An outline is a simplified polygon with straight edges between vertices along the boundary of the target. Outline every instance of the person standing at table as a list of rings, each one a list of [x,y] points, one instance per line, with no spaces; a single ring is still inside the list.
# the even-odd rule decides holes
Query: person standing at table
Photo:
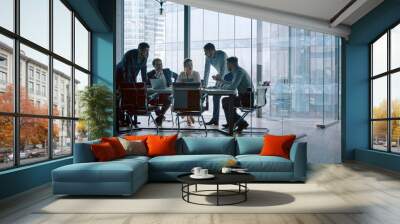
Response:
[[[182,71],[178,77],[177,82],[190,82],[199,83],[201,82],[200,78],[200,74],[196,71],[193,70],[193,64],[191,59],[188,58],[184,60],[184,71]],[[187,122],[188,126],[192,126],[192,123],[193,125],[195,121],[193,117],[193,116],[187,116]]]
[[[224,83],[221,87],[222,89],[233,90],[238,90],[238,96],[234,96],[233,98],[227,97],[222,98],[222,104],[227,122],[228,125],[232,125],[236,123],[240,119],[240,115],[236,112],[236,107],[243,106],[249,106],[253,105],[254,95],[254,89],[251,78],[247,72],[243,68],[238,65],[238,61],[237,57],[229,57],[227,60],[227,67],[229,71],[232,76],[232,81]],[[243,129],[247,128],[249,124],[245,120],[241,120],[237,126],[237,132],[240,133]],[[228,119],[231,118],[231,120]]]
[[[123,57],[121,61],[117,65],[116,70],[117,68],[117,85],[123,83],[129,83],[133,84],[137,82],[137,77],[140,71],[141,73],[141,77],[143,82],[147,81],[146,80],[147,66],[147,60],[149,53],[149,48],[150,48],[149,44],[143,42],[139,44],[137,49],[133,49],[126,52]]]
[[[174,72],[173,72],[168,68],[163,68],[162,60],[159,58],[155,58],[152,62],[154,69],[148,73],[147,74],[147,84],[150,85],[150,79],[160,79],[164,82],[165,86],[170,87],[173,81],[172,79],[176,80],[178,75]],[[165,94],[159,94],[158,96],[157,105],[161,105],[161,108],[157,107],[156,111],[155,112],[157,116],[155,120],[156,124],[161,127],[163,120],[165,120],[165,116],[164,116],[171,104],[170,95],[172,94],[167,94],[163,93]]]
[[[120,91],[119,91],[121,84],[135,84],[137,81],[137,77],[140,71],[141,73],[141,77],[143,82],[147,81],[146,80],[147,66],[146,66],[149,53],[149,48],[150,48],[149,44],[143,42],[139,44],[137,49],[133,49],[126,52],[123,57],[121,61],[117,64],[116,69],[116,76],[117,94],[119,95]],[[136,127],[141,122],[137,122],[137,117],[135,114],[134,117],[133,123]],[[119,116],[122,116],[121,112],[118,112]]]
[[[213,79],[217,81],[216,86],[218,89],[223,83],[224,77],[227,72],[227,65],[226,63],[227,55],[224,51],[220,50],[216,50],[214,45],[211,43],[207,43],[204,47],[204,52],[206,57],[204,73],[204,86],[207,87],[210,70],[211,64],[215,68],[218,74],[212,76]],[[220,100],[221,96],[213,95],[213,112],[212,119],[205,125],[219,125]]]

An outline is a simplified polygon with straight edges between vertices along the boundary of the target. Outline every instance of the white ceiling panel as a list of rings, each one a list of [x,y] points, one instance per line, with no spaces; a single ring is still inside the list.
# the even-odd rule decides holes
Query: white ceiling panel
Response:
[[[384,0],[170,0],[173,2],[225,13],[253,18],[275,23],[303,28],[336,35],[347,38],[350,33],[350,26],[382,2]]]

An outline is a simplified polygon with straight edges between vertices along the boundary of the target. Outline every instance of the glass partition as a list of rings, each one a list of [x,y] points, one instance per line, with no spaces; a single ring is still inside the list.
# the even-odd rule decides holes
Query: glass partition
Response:
[[[193,62],[193,69],[199,73],[201,79],[205,78],[205,54],[203,48],[206,43],[213,43],[217,50],[225,51],[228,57],[234,56],[238,57],[238,63],[248,74],[253,85],[256,104],[261,105],[260,109],[246,116],[245,120],[250,124],[243,134],[286,133],[293,133],[303,136],[309,134],[314,138],[319,138],[311,131],[320,127],[324,128],[333,125],[333,129],[326,131],[326,135],[340,137],[340,107],[341,43],[341,38],[333,35],[325,34],[300,28],[287,26],[195,7],[189,7],[189,29],[177,35],[182,37],[184,32],[188,32],[190,42],[188,51]],[[174,17],[175,11],[166,11],[166,15],[158,15],[159,4],[142,0],[126,0],[125,5],[125,51],[137,47],[138,43],[144,41],[150,43],[150,54],[148,64],[148,70],[152,69],[151,59],[160,52],[172,52],[165,60],[177,58],[174,49],[165,49],[161,43],[169,33],[163,27],[164,17]],[[179,17],[184,5],[169,2],[167,6],[178,9],[178,20],[170,19],[167,26],[174,27],[171,35],[182,29],[185,17]],[[203,113],[206,121],[211,120],[214,108],[213,97],[208,98],[208,110]],[[340,139],[336,139],[330,148],[335,157],[335,161],[340,161],[340,154],[339,150]],[[226,123],[222,103],[220,103],[219,126],[210,126],[211,129],[223,129],[221,125]],[[209,87],[215,86],[215,80],[211,77],[218,72],[211,66],[207,82]],[[177,59],[177,73],[182,70],[183,53]],[[175,123],[164,123],[162,127],[173,128]],[[153,26],[159,27],[158,32],[154,32]],[[199,124],[196,128],[202,128]]]

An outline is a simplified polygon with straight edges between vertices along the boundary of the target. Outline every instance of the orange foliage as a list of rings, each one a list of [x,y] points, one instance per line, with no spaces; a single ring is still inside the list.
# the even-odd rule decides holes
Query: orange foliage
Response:
[[[379,122],[374,122],[373,128],[374,138],[386,138],[387,134],[387,122],[385,121],[377,121]],[[374,107],[373,108],[373,118],[387,118],[388,115],[387,110],[387,101],[385,100],[380,102],[378,106]],[[392,140],[397,141],[400,139],[400,122],[397,120],[395,120],[391,122],[392,136]],[[394,98],[391,102],[391,116],[395,118],[396,118],[400,117],[400,101]]]
[[[43,118],[21,117],[20,120],[20,146],[22,150],[26,145],[46,144],[48,137],[48,118]],[[13,144],[13,116],[0,116],[0,146],[3,148],[12,148]],[[21,113],[26,114],[34,114],[47,115],[48,107],[43,105],[48,105],[46,104],[36,105],[30,100],[25,88],[21,87],[20,90],[20,105]],[[13,86],[9,85],[7,88],[5,93],[0,93],[0,111],[5,112],[13,112],[14,101],[13,92]],[[53,127],[53,138],[57,138],[59,134],[59,127],[55,125]],[[55,110],[55,113],[58,114],[58,110]]]

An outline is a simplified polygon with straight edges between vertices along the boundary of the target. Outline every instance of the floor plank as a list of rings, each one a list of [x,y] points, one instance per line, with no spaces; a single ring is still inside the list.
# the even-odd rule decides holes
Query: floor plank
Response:
[[[220,224],[224,223],[235,224],[275,224],[288,223],[317,224],[322,223],[333,224],[337,223],[344,224],[400,224],[400,174],[352,162],[341,164],[326,164],[310,165],[308,182],[320,185],[347,201],[352,203],[357,202],[364,205],[361,214],[35,214],[36,209],[56,199],[51,193],[50,186],[46,185],[5,200],[0,201],[0,223],[31,224],[65,224],[69,223],[86,224],[134,224],[138,223],[143,224]]]

